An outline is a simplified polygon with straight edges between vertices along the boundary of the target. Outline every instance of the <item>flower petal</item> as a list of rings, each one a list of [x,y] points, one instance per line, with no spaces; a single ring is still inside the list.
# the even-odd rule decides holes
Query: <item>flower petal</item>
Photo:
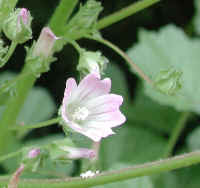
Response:
[[[114,111],[119,110],[120,105],[122,104],[123,100],[122,96],[114,94],[106,94],[108,95],[103,95],[90,100],[83,104],[91,113],[92,111],[92,115],[101,113],[105,113]]]
[[[120,125],[124,123],[126,120],[125,116],[118,110],[116,111],[108,112],[95,115],[90,115],[87,120],[88,120],[87,125],[88,123],[88,126],[92,124],[90,123],[94,123],[94,125],[100,123],[101,126],[101,123],[108,126],[109,127],[115,127]]]
[[[105,80],[101,80],[95,75],[97,74],[90,74],[84,78],[80,83],[78,87],[74,96],[73,95],[73,100],[79,100],[79,102],[83,103],[88,100],[96,97],[102,95],[106,94],[110,92],[111,85],[111,81],[109,78],[103,79]]]
[[[67,116],[67,112],[66,109],[67,109],[67,105],[70,101],[70,99],[74,90],[78,87],[77,86],[76,82],[73,78],[69,78],[66,83],[66,87],[65,89],[64,96],[61,109],[61,115],[65,122],[69,122],[69,120]]]
[[[98,142],[102,139],[101,138],[107,137],[108,136],[114,134],[114,132],[110,129],[109,128],[103,129],[89,128],[88,130],[83,133],[85,135],[92,139],[93,141]]]

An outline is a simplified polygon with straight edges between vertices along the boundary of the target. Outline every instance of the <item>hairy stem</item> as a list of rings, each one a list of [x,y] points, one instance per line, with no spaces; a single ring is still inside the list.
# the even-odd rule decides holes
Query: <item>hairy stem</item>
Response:
[[[0,67],[3,67],[8,61],[10,57],[11,57],[15,50],[17,46],[17,43],[13,41],[12,40],[11,46],[10,46],[8,51],[6,55],[3,59],[4,60],[0,63]]]
[[[62,119],[59,117],[57,118],[56,118],[49,120],[37,123],[38,124],[29,125],[25,125],[21,126],[23,125],[19,125],[15,126],[9,128],[12,130],[16,130],[31,129],[40,128],[52,125],[56,123],[60,123],[58,122]]]
[[[0,157],[0,162],[1,162],[10,158],[13,158],[19,155],[20,153],[21,155],[22,150],[18,150],[20,151],[13,152],[6,155]]]
[[[85,37],[87,38],[98,41],[98,42],[102,43],[111,48],[116,52],[123,58],[125,59],[125,60],[134,71],[135,69],[135,71],[139,76],[141,78],[147,82],[147,83],[152,84],[153,84],[153,81],[138,67],[132,60],[129,56],[118,47],[112,43],[104,39],[99,39],[88,36]]]
[[[134,178],[143,176],[147,176],[155,174],[185,167],[200,163],[200,151],[195,151],[197,152],[193,152],[175,157],[144,164],[122,169],[99,174],[93,177],[85,179],[79,178],[56,179],[48,180],[50,179],[41,179],[43,180],[35,179],[31,180],[25,179],[27,180],[23,179],[19,182],[19,184],[18,188],[27,188],[25,187],[33,188],[37,187],[44,188],[48,187],[49,188],[85,188],[99,185],[111,183],[119,181],[126,180]],[[9,180],[9,177],[4,177],[0,178],[0,186],[5,186]]]
[[[164,154],[164,157],[169,157],[171,155],[175,145],[176,145],[176,143],[181,133],[185,126],[187,121],[191,114],[192,113],[187,112],[183,112],[180,117],[180,118],[177,123],[174,129],[175,130],[172,130],[171,136],[170,136],[168,144],[166,150]]]
[[[99,21],[97,25],[97,29],[102,29],[108,26],[120,21],[121,20],[130,16],[133,14],[142,10],[160,1],[161,0],[144,0],[136,2],[125,8],[124,8],[117,12],[112,14],[111,15],[104,18]]]
[[[67,22],[73,10],[77,4],[78,2],[78,0],[60,0],[60,2],[55,11],[49,23],[49,26],[56,35],[62,35],[64,31],[63,30],[63,29]],[[59,24],[59,28],[58,26]]]

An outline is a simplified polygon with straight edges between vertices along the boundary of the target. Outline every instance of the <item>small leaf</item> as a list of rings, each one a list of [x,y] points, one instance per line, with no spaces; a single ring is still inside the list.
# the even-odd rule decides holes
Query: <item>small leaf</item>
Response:
[[[71,39],[75,36],[79,36],[80,34],[85,35],[83,34],[93,33],[95,29],[96,23],[99,15],[103,8],[100,2],[93,0],[89,0],[82,6],[81,6],[79,10],[75,15],[69,22],[67,25],[66,30],[66,36]]]

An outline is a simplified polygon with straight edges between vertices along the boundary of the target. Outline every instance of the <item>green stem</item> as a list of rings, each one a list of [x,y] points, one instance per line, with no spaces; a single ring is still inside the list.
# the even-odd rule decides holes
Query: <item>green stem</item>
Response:
[[[114,50],[116,52],[123,58],[125,59],[125,60],[136,73],[138,73],[139,77],[140,77],[148,83],[151,84],[153,84],[153,81],[138,67],[132,60],[129,56],[118,47],[112,43],[104,39],[100,39],[91,37],[90,36],[86,36],[86,38],[87,38],[98,41],[98,42],[102,43],[107,46]]]
[[[22,150],[18,150],[20,151],[13,152],[6,155],[0,157],[0,162],[7,160],[7,159],[15,157],[19,155],[20,153],[21,155]]]
[[[142,165],[138,165],[131,167],[122,169],[99,174],[93,177],[85,179],[79,178],[57,179],[50,179],[52,180],[46,179],[34,179],[30,180],[26,179],[27,180],[23,179],[20,180],[18,188],[27,188],[25,187],[33,188],[38,187],[59,188],[85,188],[99,185],[111,183],[120,181],[125,180],[132,179],[137,177],[148,176],[159,173],[177,169],[190,166],[196,164],[200,163],[200,151],[196,151],[188,154],[186,154],[163,160],[155,161],[157,162],[146,163]],[[5,186],[9,180],[9,177],[4,177],[0,178],[0,186]]]
[[[9,59],[12,55],[14,52],[16,48],[18,43],[17,43],[14,41],[12,41],[11,46],[10,46],[8,51],[5,57],[4,57],[2,62],[0,63],[0,67],[2,67],[7,63]]]
[[[23,125],[19,125],[12,127],[9,128],[12,130],[19,130],[28,129],[32,129],[46,127],[52,125],[56,123],[60,123],[58,122],[62,119],[59,117],[57,118],[56,118],[42,122],[32,125],[25,125],[21,126]]]
[[[130,16],[133,14],[138,12],[156,3],[160,1],[161,0],[144,0],[136,2],[125,8],[104,18],[99,21],[97,25],[97,29],[102,29],[108,26],[120,21],[121,20]]]
[[[169,140],[166,150],[164,154],[164,157],[169,157],[172,153],[174,147],[178,139],[181,134],[181,133],[185,126],[187,121],[191,114],[192,113],[187,112],[183,112],[180,117],[180,118],[177,123],[174,129],[173,131],[172,129],[172,133]]]
[[[67,22],[71,14],[78,2],[78,0],[60,0],[60,2],[55,11],[49,23],[49,25],[53,32],[58,36],[63,34],[63,29]]]

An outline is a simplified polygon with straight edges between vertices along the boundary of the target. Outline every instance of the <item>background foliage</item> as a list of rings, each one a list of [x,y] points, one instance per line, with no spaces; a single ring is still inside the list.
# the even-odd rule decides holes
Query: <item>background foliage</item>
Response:
[[[80,45],[94,51],[101,50],[104,55],[109,58],[110,63],[104,77],[112,77],[112,91],[124,96],[124,104],[122,108],[123,113],[127,116],[127,121],[123,126],[116,129],[117,134],[104,140],[101,147],[100,156],[100,170],[118,169],[126,166],[155,160],[163,157],[171,134],[184,111],[189,111],[194,113],[187,123],[173,151],[173,154],[181,153],[189,151],[193,151],[200,148],[199,131],[199,120],[200,106],[199,102],[200,90],[199,84],[200,76],[199,71],[200,29],[200,5],[198,1],[176,0],[165,0],[147,9],[103,30],[102,35],[128,53],[134,62],[153,80],[158,76],[161,70],[172,71],[180,71],[182,75],[178,81],[170,77],[167,80],[165,87],[173,86],[173,96],[163,94],[139,80],[137,76],[124,61],[124,60],[111,50],[106,47],[95,42],[83,39],[79,41]],[[30,93],[23,111],[18,120],[19,123],[32,124],[57,115],[56,108],[58,108],[61,103],[65,86],[65,82],[68,77],[78,75],[76,71],[76,67],[78,60],[78,54],[72,47],[67,45],[62,52],[57,54],[58,62],[51,64],[51,70],[40,78]],[[200,186],[200,181],[198,177],[198,173],[200,166],[193,167],[163,174],[157,176],[140,178],[133,180],[98,187],[108,187],[124,186],[124,188],[133,188],[174,187],[195,188]],[[29,9],[34,18],[33,25],[34,39],[37,38],[41,29],[48,21],[48,19],[57,5],[57,1],[52,0],[34,1],[21,0],[18,5],[20,7],[25,7]],[[48,128],[43,128],[28,132],[23,131],[19,133],[20,142],[16,144],[16,148],[29,143],[35,143],[36,138],[40,138],[39,143],[51,140],[62,135],[61,127],[53,126]],[[19,72],[22,66],[25,53],[23,46],[19,46],[10,61],[1,71],[9,70],[10,72],[0,74],[0,80],[8,79],[14,76],[14,72]],[[101,15],[101,18],[128,5],[135,1],[131,0],[101,0],[104,10]],[[65,167],[57,166],[52,168],[57,172],[53,175],[49,174],[43,177],[49,177],[71,175],[75,175],[79,174],[81,166],[80,160]],[[14,161],[8,160],[2,167],[2,173],[7,172],[11,172],[15,168]],[[181,83],[181,90],[176,86]]]

